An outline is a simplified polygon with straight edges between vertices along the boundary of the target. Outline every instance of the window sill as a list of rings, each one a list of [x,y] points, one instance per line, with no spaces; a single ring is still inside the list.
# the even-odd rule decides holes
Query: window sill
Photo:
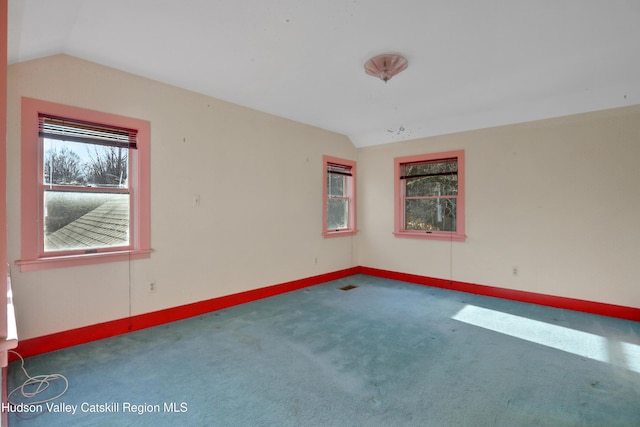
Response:
[[[19,260],[15,262],[20,267],[20,271],[24,272],[69,267],[90,265],[94,264],[133,260],[149,258],[153,249],[142,249],[138,250],[112,252],[94,253],[90,254],[72,255],[52,257],[45,257],[28,260]]]
[[[356,235],[358,231],[350,229],[349,230],[345,230],[327,231],[323,232],[322,234],[324,238],[331,238],[336,237],[349,236]]]
[[[434,232],[428,232],[424,231],[420,232],[414,231],[408,232],[410,231],[398,232],[397,231],[393,233],[395,237],[406,238],[412,238],[430,240],[450,241],[455,242],[462,242],[466,241],[466,235],[462,234],[449,234]]]

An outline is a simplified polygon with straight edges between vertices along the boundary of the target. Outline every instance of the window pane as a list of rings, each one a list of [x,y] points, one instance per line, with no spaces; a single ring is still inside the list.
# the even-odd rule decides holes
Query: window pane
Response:
[[[452,175],[448,176],[434,176],[414,178],[408,178],[405,180],[406,190],[406,197],[432,196],[446,196],[457,195],[458,191],[457,180],[457,175]]]
[[[327,220],[327,229],[332,230],[343,229],[348,228],[348,201],[345,199],[329,199],[327,206],[328,211]]]
[[[405,174],[407,176],[426,175],[431,175],[441,173],[452,172],[456,172],[458,171],[456,159],[449,159],[451,160],[446,160],[434,162],[416,163],[412,163],[406,164],[405,169],[406,167]]]
[[[329,173],[327,176],[327,188],[328,196],[334,196],[341,197],[347,195],[345,194],[346,186],[347,176],[338,174],[333,174]]]
[[[127,187],[128,157],[128,150],[123,148],[49,139],[44,139],[44,151],[43,174],[45,184],[64,185],[88,185],[94,187]]]
[[[428,196],[438,196],[457,195],[458,191],[457,160],[439,162],[410,164],[405,165],[405,193],[407,197]]]
[[[44,251],[52,251],[82,249],[94,249],[129,245],[129,194],[121,194],[86,192],[45,191],[44,198]]]
[[[405,230],[411,230],[440,231],[456,231],[456,198],[434,198],[432,199],[409,199],[405,200]]]

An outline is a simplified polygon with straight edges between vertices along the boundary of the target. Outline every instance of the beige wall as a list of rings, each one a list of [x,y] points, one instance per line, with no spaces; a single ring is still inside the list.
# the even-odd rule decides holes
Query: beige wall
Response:
[[[20,338],[25,339],[89,325],[360,265],[446,279],[636,307],[640,307],[636,266],[640,253],[640,228],[637,224],[640,207],[640,106],[384,145],[356,150],[346,137],[276,117],[64,55],[59,55],[8,67],[7,215],[8,241]],[[25,96],[149,120],[152,132],[151,229],[154,252],[149,260],[20,273],[13,262],[20,257],[20,98]],[[393,234],[393,157],[461,149],[466,151],[466,243],[456,243],[395,238]],[[321,238],[322,158],[324,154],[358,161],[358,237]],[[200,194],[201,207],[192,206],[193,194]],[[149,282],[156,282],[157,292],[148,293]],[[512,267],[519,267],[519,277],[512,276]]]
[[[325,239],[321,237],[322,175],[322,154],[356,160],[357,151],[345,136],[286,120],[64,55],[10,65],[8,72],[8,169],[7,176],[9,261],[13,273],[19,337],[25,339],[147,312],[339,270],[353,266],[352,237]],[[151,226],[153,254],[148,260],[20,273],[14,263],[20,256],[20,101],[24,96],[149,120],[151,124]],[[201,207],[192,206],[193,194],[200,194]],[[150,281],[158,285],[155,293],[147,292]]]
[[[637,267],[640,256],[640,106],[626,108],[456,134],[368,148],[359,150],[359,265],[446,279],[635,307],[640,307],[640,290]],[[466,160],[466,243],[456,243],[395,238],[393,234],[393,157],[459,149],[464,149]],[[520,274],[514,278],[511,270],[516,265]]]

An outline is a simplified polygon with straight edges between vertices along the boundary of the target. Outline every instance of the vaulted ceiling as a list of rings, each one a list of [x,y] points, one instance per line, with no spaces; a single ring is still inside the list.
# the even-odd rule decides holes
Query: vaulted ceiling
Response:
[[[64,53],[269,113],[347,135],[359,147],[640,103],[640,1],[634,0],[317,0],[9,0],[9,64]],[[393,51],[407,56],[409,68],[386,83],[364,73],[364,62],[374,55]]]

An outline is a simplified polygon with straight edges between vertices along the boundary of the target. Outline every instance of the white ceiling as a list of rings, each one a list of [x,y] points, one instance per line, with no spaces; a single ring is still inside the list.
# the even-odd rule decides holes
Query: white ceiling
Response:
[[[68,54],[238,104],[347,135],[358,147],[640,103],[640,0],[160,0],[9,0],[9,64],[60,53]],[[366,59],[383,52],[400,52],[408,58],[409,68],[386,83],[363,73]]]

